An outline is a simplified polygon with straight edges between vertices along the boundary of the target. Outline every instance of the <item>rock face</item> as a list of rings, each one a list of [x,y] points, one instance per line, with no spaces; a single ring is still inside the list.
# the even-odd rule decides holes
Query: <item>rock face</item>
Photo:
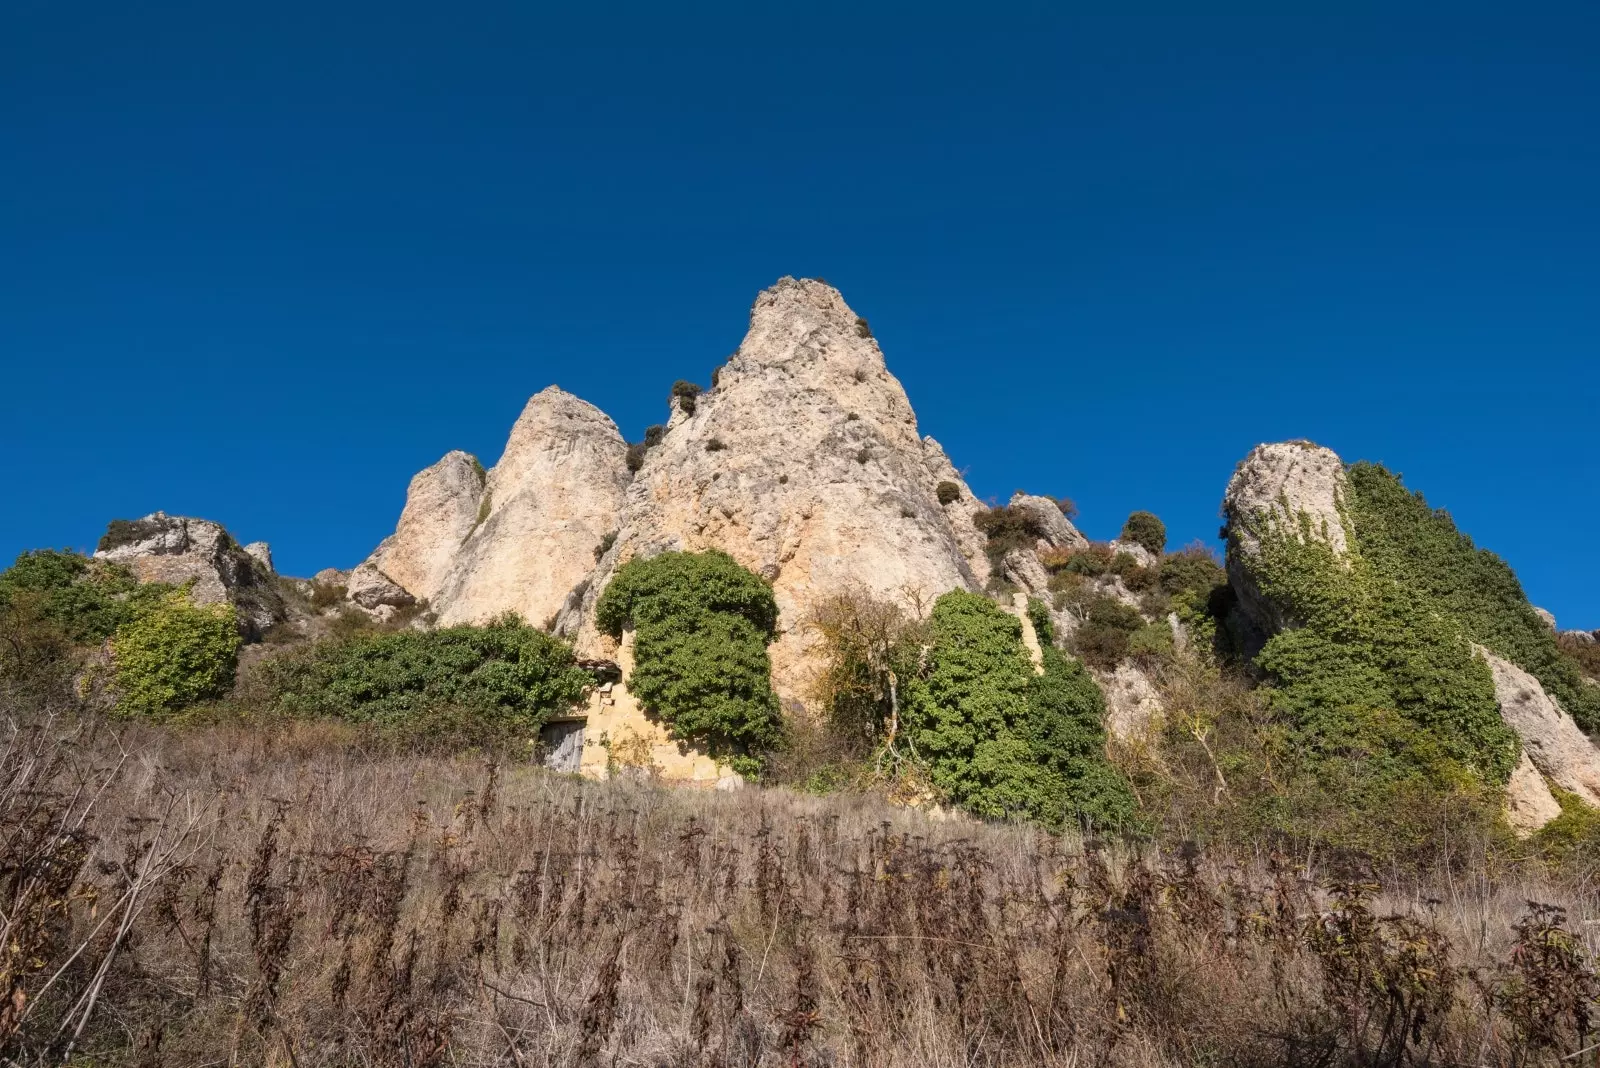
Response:
[[[1502,716],[1521,738],[1525,753],[1535,767],[1554,785],[1576,795],[1591,806],[1600,806],[1600,751],[1561,707],[1549,697],[1535,677],[1483,648],[1476,647],[1491,669]]]
[[[549,621],[561,607],[568,594],[595,569],[598,546],[618,529],[627,483],[626,444],[613,421],[589,403],[552,386],[531,398],[513,428],[501,458],[487,476],[475,515],[480,521],[466,533],[436,595],[435,606],[441,624],[481,622],[512,610],[536,626]]]
[[[786,278],[757,297],[745,339],[689,413],[679,405],[661,442],[648,452],[627,497],[620,533],[585,593],[564,610],[557,627],[576,636],[580,650],[604,645],[591,620],[594,601],[616,567],[632,557],[668,550],[720,549],[772,582],[780,611],[779,636],[771,649],[776,689],[784,698],[802,697],[810,680],[808,616],[822,598],[854,588],[926,609],[935,597],[953,588],[976,589],[988,570],[977,566],[984,540],[970,522],[977,503],[937,443],[921,437],[902,385],[887,371],[879,346],[836,290],[821,282]],[[937,485],[954,481],[960,493],[948,506],[938,502]]]
[[[140,582],[191,583],[190,596],[195,603],[231,602],[236,608],[241,631],[249,638],[259,637],[266,629],[286,618],[283,600],[274,582],[271,569],[246,550],[219,524],[206,520],[170,515],[158,511],[135,521],[114,521],[100,541],[95,557],[128,565]]]
[[[384,572],[370,562],[365,562],[352,570],[346,581],[348,599],[359,607],[372,612],[385,608],[396,609],[409,607],[416,603],[416,598]]]
[[[464,541],[479,523],[485,490],[486,474],[474,456],[458,450],[450,453],[412,478],[395,533],[384,540],[366,561],[417,599],[435,602]]]
[[[1044,534],[1039,547],[1045,549],[1064,549],[1086,548],[1089,542],[1068,519],[1056,502],[1047,497],[1017,492],[1008,503],[1010,507],[1025,512],[1035,519]]]
[[[1333,451],[1307,442],[1299,441],[1259,445],[1240,463],[1227,487],[1223,507],[1228,529],[1227,571],[1244,613],[1263,639],[1291,624],[1278,607],[1260,594],[1246,564],[1259,550],[1262,537],[1274,530],[1327,543],[1336,557],[1345,557],[1349,548],[1340,509],[1345,480],[1342,461]]]
[[[270,574],[276,574],[271,553],[270,545],[264,541],[257,541],[244,546],[243,551],[254,559]]]
[[[1527,837],[1561,815],[1561,808],[1545,780],[1525,751],[1507,784],[1505,813],[1507,822],[1519,837]]]

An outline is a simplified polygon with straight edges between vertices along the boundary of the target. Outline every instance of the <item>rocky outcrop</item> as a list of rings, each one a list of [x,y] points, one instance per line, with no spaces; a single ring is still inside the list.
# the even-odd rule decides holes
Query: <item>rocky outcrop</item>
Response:
[[[156,512],[134,521],[114,520],[100,541],[94,557],[127,565],[140,582],[190,583],[190,598],[197,604],[228,602],[235,606],[241,632],[248,638],[258,638],[266,629],[286,618],[286,609],[270,568],[270,554],[266,565],[244,549],[219,523]]]
[[[1071,549],[1086,548],[1090,543],[1075,527],[1066,516],[1057,502],[1047,497],[1016,492],[1008,503],[1011,508],[1024,512],[1032,518],[1043,533],[1038,549]]]
[[[1525,753],[1537,769],[1554,785],[1577,796],[1589,805],[1600,807],[1600,751],[1571,718],[1546,692],[1534,676],[1483,648],[1475,647],[1490,667],[1502,716],[1521,738]]]
[[[460,450],[451,452],[412,478],[396,531],[384,540],[366,561],[417,599],[436,602],[452,566],[456,563],[462,544],[481,521],[485,495],[486,473],[474,456]]]
[[[442,624],[481,622],[510,611],[538,626],[552,620],[571,590],[586,580],[596,565],[600,545],[618,530],[628,478],[625,441],[612,420],[592,405],[552,385],[530,399],[514,426],[500,460],[487,475],[477,515],[480,521],[466,534],[436,596],[434,606]]]
[[[814,605],[829,595],[855,588],[925,610],[936,596],[954,588],[978,589],[983,540],[970,521],[979,506],[936,442],[920,437],[912,408],[900,383],[889,373],[877,343],[837,291],[822,282],[786,278],[758,296],[744,341],[689,412],[678,406],[661,441],[646,456],[628,495],[619,534],[586,592],[564,610],[557,626],[577,638],[580,649],[604,644],[591,623],[594,600],[616,567],[632,557],[668,550],[720,549],[772,582],[780,613],[778,637],[771,650],[776,688],[786,699],[802,696],[810,680],[809,650],[815,637],[806,624]],[[959,492],[949,504],[939,503],[939,482],[955,482]]]
[[[1340,507],[1346,479],[1341,459],[1331,450],[1303,441],[1259,445],[1239,464],[1228,485],[1223,506],[1228,531],[1227,572],[1244,614],[1258,633],[1250,637],[1263,639],[1291,624],[1280,607],[1261,595],[1250,571],[1250,562],[1259,553],[1262,538],[1272,532],[1327,543],[1336,558],[1343,558],[1349,549]]]
[[[383,608],[397,609],[410,607],[416,603],[417,598],[369,561],[357,566],[349,575],[345,583],[349,600],[357,606],[370,612],[377,612]]]
[[[1528,837],[1561,815],[1561,808],[1545,780],[1531,760],[1528,753],[1524,752],[1512,774],[1505,791],[1505,814],[1507,823],[1519,837]]]
[[[257,561],[265,570],[269,574],[275,574],[275,570],[269,543],[262,541],[256,541],[244,546],[243,551]]]
[[[1135,741],[1145,738],[1167,709],[1161,693],[1149,676],[1135,664],[1124,661],[1111,672],[1095,672],[1106,702],[1107,712],[1106,726],[1111,736],[1122,741]]]

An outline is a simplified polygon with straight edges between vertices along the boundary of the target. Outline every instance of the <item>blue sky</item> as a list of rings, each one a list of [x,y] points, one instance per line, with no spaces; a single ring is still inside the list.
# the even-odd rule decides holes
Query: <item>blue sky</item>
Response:
[[[1522,15],[1364,13],[1333,17],[1095,17],[1064,6],[588,5],[583,12],[533,5],[12,3],[0,34],[0,353],[4,365],[0,557],[34,546],[90,546],[108,520],[160,509],[221,520],[243,540],[268,539],[286,573],[354,564],[394,525],[410,474],[458,446],[492,462],[525,398],[553,381],[606,409],[631,439],[661,417],[674,378],[702,380],[739,342],[753,295],[782,274],[826,276],[870,322],[919,413],[983,497],[1021,488],[1075,498],[1090,536],[1111,537],[1131,508],[1156,510],[1179,542],[1216,536],[1218,500],[1235,463],[1257,442],[1302,436],[1392,467],[1517,569],[1532,597],[1570,626],[1600,627],[1600,483],[1595,464],[1600,363],[1600,8]]]

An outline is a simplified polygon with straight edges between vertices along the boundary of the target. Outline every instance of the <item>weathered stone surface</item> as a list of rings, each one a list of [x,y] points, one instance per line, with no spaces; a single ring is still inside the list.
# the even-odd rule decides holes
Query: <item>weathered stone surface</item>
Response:
[[[409,485],[405,504],[394,534],[388,536],[368,558],[369,562],[418,599],[435,602],[466,538],[479,523],[484,501],[486,473],[475,457],[457,449],[413,477]]]
[[[941,592],[980,585],[971,557],[982,553],[981,537],[970,525],[976,502],[937,444],[921,437],[902,385],[887,371],[882,353],[836,290],[822,282],[785,278],[757,297],[748,333],[738,350],[718,372],[716,387],[700,396],[693,415],[677,411],[630,486],[620,533],[585,595],[563,613],[557,627],[577,636],[580,650],[604,643],[592,625],[592,605],[616,566],[635,556],[670,550],[720,549],[773,583],[780,614],[778,639],[771,649],[776,689],[787,698],[805,694],[813,666],[808,655],[815,636],[806,624],[813,607],[824,597],[855,587],[925,609]],[[936,487],[944,479],[960,485],[960,500],[941,506]]]
[[[1556,617],[1550,612],[1542,607],[1534,606],[1533,610],[1543,623],[1553,632],[1558,630]]]
[[[1047,497],[1018,492],[1014,494],[1008,503],[1013,508],[1026,512],[1035,519],[1044,533],[1043,548],[1085,548],[1090,543],[1067,518],[1055,501]]]
[[[1131,556],[1141,567],[1148,567],[1157,562],[1157,557],[1141,544],[1116,538],[1107,544],[1114,556],[1124,554]]]
[[[245,551],[221,525],[210,521],[156,512],[139,520],[113,522],[94,557],[126,564],[140,582],[191,583],[190,596],[195,603],[230,602],[235,606],[241,630],[247,638],[254,638],[285,617],[285,609],[270,570]]]
[[[1561,707],[1547,694],[1534,676],[1481,647],[1475,647],[1490,667],[1502,716],[1521,738],[1526,755],[1550,783],[1576,795],[1590,805],[1600,806],[1600,751]]]
[[[1545,780],[1525,751],[1512,774],[1505,791],[1505,812],[1507,823],[1519,837],[1527,837],[1561,815],[1561,808]]]
[[[433,601],[441,624],[482,622],[511,610],[537,626],[554,617],[570,592],[596,568],[596,550],[607,536],[618,531],[627,484],[626,443],[610,418],[588,403],[552,385],[531,398],[514,426],[500,460],[488,474],[478,512],[483,520],[466,536]]]
[[[384,607],[397,608],[409,607],[416,603],[416,598],[384,572],[369,561],[355,567],[349,575],[346,583],[348,599],[359,607],[371,611]]]
[[[1130,741],[1141,739],[1147,735],[1156,721],[1165,711],[1165,704],[1158,689],[1146,673],[1132,662],[1123,662],[1112,672],[1094,672],[1106,700],[1108,733],[1119,740]]]
[[[1002,577],[1030,595],[1048,598],[1049,575],[1033,550],[1027,549],[1016,549],[1007,553],[1001,562]]]
[[[256,541],[244,546],[243,551],[261,564],[268,574],[275,574],[270,545],[264,541]]]
[[[332,568],[326,568],[317,572],[312,578],[312,584],[328,587],[347,586],[351,575],[351,570]]]
[[[1262,597],[1249,570],[1249,562],[1259,551],[1261,539],[1274,529],[1294,537],[1319,540],[1329,545],[1337,559],[1348,554],[1347,536],[1339,509],[1346,479],[1341,459],[1330,450],[1308,442],[1296,441],[1259,445],[1241,462],[1228,484],[1223,505],[1228,531],[1227,572],[1245,615],[1259,630],[1261,636],[1269,636],[1290,624],[1279,606]]]
[[[1579,630],[1569,630],[1560,632],[1560,636],[1583,644],[1593,644],[1600,640],[1600,632],[1591,632]]]

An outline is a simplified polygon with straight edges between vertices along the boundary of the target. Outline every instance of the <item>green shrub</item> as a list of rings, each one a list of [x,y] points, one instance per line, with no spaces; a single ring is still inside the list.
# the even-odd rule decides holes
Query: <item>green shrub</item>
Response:
[[[456,734],[511,732],[529,740],[550,717],[566,712],[580,701],[593,678],[577,666],[569,646],[509,614],[485,626],[457,626],[430,631],[360,632],[289,651],[262,662],[255,679],[267,711],[292,717],[331,717],[412,736],[441,732]]]
[[[905,725],[934,785],[966,810],[987,818],[1027,818],[1055,827],[1080,817],[1111,825],[1132,814],[1131,794],[1103,759],[1103,700],[1088,674],[1049,645],[1044,650],[1046,672],[1036,676],[1022,644],[1020,622],[984,597],[958,590],[939,597],[929,621],[929,642],[923,670],[906,686]]]
[[[1055,637],[1054,624],[1050,614],[1049,607],[1040,598],[1030,597],[1027,603],[1027,614],[1036,636],[1041,646],[1053,644]]]
[[[1079,512],[1078,508],[1074,501],[1070,498],[1064,496],[1056,499],[1055,503],[1066,519],[1071,520],[1076,518]]]
[[[703,391],[699,385],[683,380],[677,380],[671,388],[670,397],[686,415],[694,415],[697,409],[697,399]]]
[[[1093,545],[1086,548],[1072,551],[1066,557],[1062,568],[1071,573],[1087,577],[1097,577],[1110,573],[1114,557],[1110,549],[1103,545]]]
[[[1494,553],[1476,548],[1471,539],[1457,530],[1447,511],[1431,509],[1420,494],[1406,490],[1399,477],[1376,464],[1358,463],[1348,469],[1348,508],[1361,553],[1375,573],[1396,584],[1431,611],[1446,614],[1458,621],[1468,639],[1483,645],[1537,677],[1545,689],[1587,730],[1600,732],[1600,690],[1584,684],[1578,664],[1562,653],[1552,632],[1534,612],[1512,569]]]
[[[859,337],[866,338],[872,338],[873,334],[867,319],[863,317],[857,317],[855,324],[856,332]]]
[[[1126,651],[1128,656],[1147,665],[1169,659],[1174,653],[1175,648],[1171,626],[1165,619],[1145,624],[1128,636]]]
[[[1519,742],[1500,716],[1488,667],[1472,653],[1462,625],[1374,567],[1356,544],[1342,561],[1323,540],[1311,537],[1308,517],[1301,515],[1299,533],[1275,524],[1259,531],[1260,552],[1240,560],[1264,596],[1284,610],[1298,624],[1271,637],[1254,661],[1272,685],[1266,704],[1283,728],[1284,774],[1299,783],[1292,804],[1301,813],[1289,822],[1302,833],[1364,848],[1386,848],[1376,828],[1388,826],[1390,837],[1405,829],[1391,824],[1391,813],[1466,805],[1488,816],[1517,758]]]
[[[674,736],[704,746],[713,756],[726,757],[742,774],[752,774],[760,767],[760,755],[776,745],[781,735],[778,703],[770,682],[770,661],[765,647],[774,637],[778,610],[770,586],[722,552],[670,552],[628,562],[617,572],[596,605],[598,629],[617,638],[630,625],[635,631],[635,669],[627,681],[631,693],[648,709],[662,718]]]
[[[708,452],[716,452],[726,450],[726,445],[719,438],[713,437],[705,443],[705,450]]]
[[[194,605],[183,591],[172,591],[118,628],[112,640],[113,671],[118,697],[118,712],[160,717],[178,711],[200,701],[222,696],[232,687],[240,639],[234,607],[225,603]]]
[[[653,448],[660,444],[664,436],[666,429],[664,425],[656,424],[647,427],[644,435],[643,444],[646,448]]]
[[[941,505],[946,506],[960,500],[961,494],[958,484],[947,480],[939,483],[936,490],[937,499]]]
[[[1007,505],[993,508],[974,514],[974,524],[987,538],[986,550],[991,561],[997,562],[1013,549],[1032,548],[1046,533],[1038,518],[1028,510]]]
[[[0,574],[0,611],[24,594],[34,594],[32,612],[59,627],[68,640],[78,644],[95,644],[112,635],[117,628],[161,601],[174,589],[171,585],[152,583],[141,586],[125,566],[92,559],[70,552],[38,550],[21,553],[11,568]]]
[[[1160,556],[1165,549],[1166,537],[1166,529],[1161,520],[1153,514],[1145,511],[1135,511],[1128,516],[1120,535],[1121,540],[1133,542],[1140,545],[1156,556]]]
[[[167,527],[158,520],[143,519],[133,520],[114,519],[108,525],[106,533],[100,538],[96,548],[98,552],[105,552],[142,541],[161,533]]]
[[[1130,638],[1145,626],[1145,621],[1135,609],[1110,596],[1098,595],[1088,601],[1083,621],[1072,636],[1072,644],[1075,652],[1091,665],[1110,670],[1128,655]]]
[[[617,531],[611,531],[604,535],[593,551],[594,558],[596,562],[603,558],[606,553],[614,546],[618,535]]]

